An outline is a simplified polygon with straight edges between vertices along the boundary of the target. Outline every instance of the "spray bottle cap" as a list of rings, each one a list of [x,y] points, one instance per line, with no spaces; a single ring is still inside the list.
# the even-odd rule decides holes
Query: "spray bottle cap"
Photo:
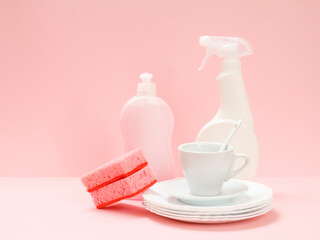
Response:
[[[139,83],[138,84],[137,92],[137,96],[156,96],[156,87],[154,82],[151,82],[151,80],[153,77],[154,76],[150,73],[145,72],[145,73],[140,74],[140,76],[141,82]]]
[[[227,37],[205,36],[201,36],[199,42],[200,46],[206,47],[206,55],[202,62],[202,63],[198,70],[200,71],[205,65],[210,57],[213,55],[216,55],[223,58],[228,59],[238,59],[243,56],[247,55],[251,55],[253,52],[252,48],[248,41],[242,38],[234,37]]]

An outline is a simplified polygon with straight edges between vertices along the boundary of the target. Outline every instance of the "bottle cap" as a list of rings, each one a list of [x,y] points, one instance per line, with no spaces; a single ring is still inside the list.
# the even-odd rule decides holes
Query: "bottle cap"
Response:
[[[140,77],[141,81],[142,82],[138,83],[137,92],[137,96],[156,96],[156,87],[154,82],[151,82],[152,77],[153,79],[153,74],[145,72],[145,73],[140,74]]]
[[[143,83],[150,83],[152,78],[153,78],[153,74],[145,72],[145,73],[140,74],[140,79],[141,79]]]

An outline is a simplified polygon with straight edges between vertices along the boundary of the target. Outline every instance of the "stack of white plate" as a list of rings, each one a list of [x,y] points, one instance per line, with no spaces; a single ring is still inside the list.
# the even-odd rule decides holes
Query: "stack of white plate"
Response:
[[[238,221],[251,218],[265,214],[272,209],[273,199],[272,189],[261,184],[255,182],[240,180],[231,180],[224,184],[222,192],[219,196],[205,197],[194,196],[189,193],[187,184],[185,178],[180,178],[156,183],[156,184],[143,193],[143,204],[147,210],[158,215],[182,221],[200,223],[220,223]]]

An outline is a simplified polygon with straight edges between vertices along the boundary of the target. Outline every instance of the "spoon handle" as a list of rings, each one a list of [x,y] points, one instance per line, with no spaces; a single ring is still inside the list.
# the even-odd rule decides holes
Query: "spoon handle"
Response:
[[[237,121],[229,133],[228,136],[222,145],[219,150],[219,152],[224,151],[227,145],[233,136],[236,131],[237,131],[241,124],[242,123],[242,119],[241,119]]]

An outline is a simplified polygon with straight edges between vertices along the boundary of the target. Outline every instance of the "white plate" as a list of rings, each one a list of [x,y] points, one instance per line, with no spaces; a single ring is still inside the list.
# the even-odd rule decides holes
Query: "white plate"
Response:
[[[229,211],[218,213],[202,212],[179,211],[177,210],[168,209],[166,208],[156,207],[145,202],[143,202],[143,205],[147,208],[151,208],[155,210],[157,210],[170,214],[182,215],[189,216],[210,216],[214,217],[215,216],[222,216],[220,217],[226,216],[230,217],[231,216],[238,216],[245,213],[251,212],[258,211],[269,206],[273,204],[273,201],[269,201],[269,202],[257,206],[252,208],[240,209],[242,210]]]
[[[191,205],[183,203],[176,198],[172,196],[165,191],[166,187],[176,180],[175,179],[169,180],[157,183],[143,193],[143,201],[154,207],[159,207],[169,209],[176,211],[206,213],[217,214],[240,210],[259,206],[268,202],[272,200],[272,190],[264,185],[257,183],[249,181],[241,180],[237,180],[244,183],[249,187],[248,191],[244,194],[236,198],[231,202],[222,205],[216,206],[199,206]]]
[[[154,207],[146,206],[146,208],[151,210],[162,214],[166,214],[167,216],[180,217],[192,219],[219,219],[224,220],[222,219],[246,218],[246,217],[258,214],[272,208],[272,205],[269,205],[262,208],[258,209],[254,211],[251,211],[240,214],[234,215],[192,215],[180,214],[170,213],[166,211],[155,208]]]
[[[204,206],[219,205],[231,202],[234,198],[239,196],[243,194],[248,191],[248,187],[245,183],[238,180],[233,179],[225,183],[224,184],[220,195],[214,196],[207,196],[203,197],[201,196],[197,196],[190,194],[188,186],[185,178],[178,179],[174,179],[170,181],[170,184],[166,184],[164,189],[168,194],[177,198],[181,201],[188,204]]]
[[[197,223],[223,223],[230,222],[239,221],[259,216],[264,214],[268,212],[272,209],[272,205],[269,205],[271,206],[261,209],[263,210],[251,212],[247,214],[244,214],[240,216],[230,217],[220,217],[200,216],[191,216],[179,215],[171,214],[157,210],[157,209],[146,207],[147,210],[161,216],[181,221]]]

